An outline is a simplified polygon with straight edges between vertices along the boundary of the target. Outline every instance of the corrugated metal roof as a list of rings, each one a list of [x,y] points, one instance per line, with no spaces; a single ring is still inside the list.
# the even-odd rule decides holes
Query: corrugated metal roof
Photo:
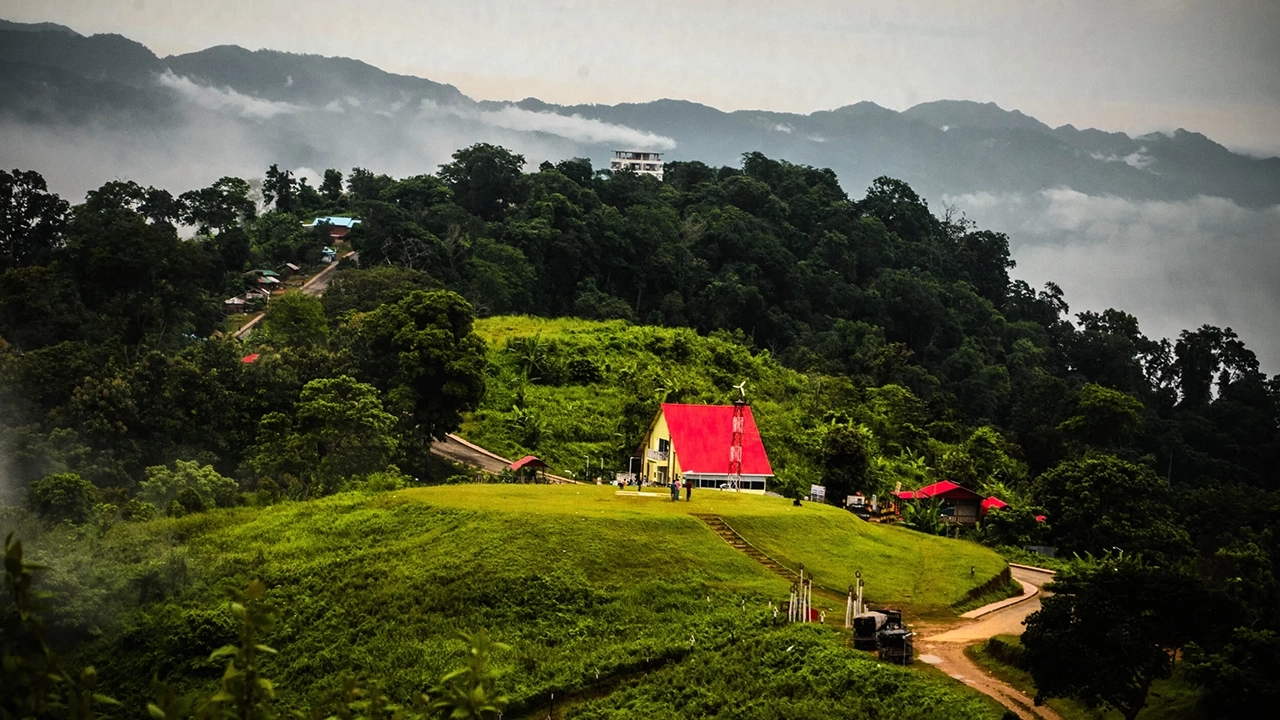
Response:
[[[303,224],[303,227],[314,227],[326,223],[333,226],[350,228],[362,221],[350,217],[336,216],[324,216],[315,218],[309,223]]]
[[[925,499],[937,497],[948,499],[981,499],[980,495],[949,480],[945,480],[921,488],[916,491],[903,491],[894,494],[900,499],[908,500],[913,499]]]
[[[519,470],[525,467],[544,468],[550,467],[534,455],[528,455],[510,464],[511,470]]]
[[[682,472],[696,474],[728,474],[733,430],[733,406],[662,404],[661,411],[665,417]],[[774,475],[750,407],[744,407],[741,475]]]

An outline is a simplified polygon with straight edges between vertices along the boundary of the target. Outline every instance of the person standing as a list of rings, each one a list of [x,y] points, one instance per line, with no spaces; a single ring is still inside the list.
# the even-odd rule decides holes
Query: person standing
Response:
[[[673,479],[670,483],[670,489],[671,501],[676,502],[679,496],[679,479]]]
[[[684,484],[686,496],[686,503],[691,501],[692,486],[693,484],[691,480],[684,480]]]

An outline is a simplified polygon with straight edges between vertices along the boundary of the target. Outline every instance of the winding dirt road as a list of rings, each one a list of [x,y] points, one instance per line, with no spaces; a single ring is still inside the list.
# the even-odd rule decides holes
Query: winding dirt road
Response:
[[[317,296],[322,295],[329,285],[329,275],[338,268],[340,260],[355,256],[355,251],[349,251],[340,258],[332,262],[318,273],[306,281],[299,289],[303,293]],[[263,318],[266,313],[260,312],[252,318],[234,333],[234,337],[240,339],[246,338]]]
[[[1035,706],[1032,698],[1002,681],[988,674],[972,662],[964,653],[965,648],[1001,634],[1021,634],[1025,618],[1040,609],[1040,586],[1052,580],[1052,573],[1025,567],[1011,567],[1011,574],[1025,589],[1021,600],[984,613],[991,605],[968,614],[972,621],[935,634],[929,633],[920,636],[916,644],[920,660],[938,667],[952,677],[979,691],[992,697],[1025,720],[1060,720],[1060,715],[1046,706]]]

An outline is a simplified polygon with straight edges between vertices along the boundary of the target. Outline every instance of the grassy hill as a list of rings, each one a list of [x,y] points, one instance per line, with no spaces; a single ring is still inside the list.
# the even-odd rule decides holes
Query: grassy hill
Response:
[[[767,605],[784,599],[789,584],[733,549],[689,512],[716,512],[735,524],[749,540],[791,562],[803,562],[830,585],[847,585],[855,568],[863,569],[872,601],[936,610],[953,602],[1003,568],[1001,559],[975,545],[865,524],[838,510],[809,504],[797,509],[782,499],[703,492],[690,503],[617,496],[606,486],[457,485],[372,494],[350,493],[308,502],[212,511],[177,519],[116,525],[103,538],[87,537],[97,572],[113,574],[120,592],[148,599],[81,658],[96,663],[106,684],[129,702],[141,702],[154,672],[188,688],[209,688],[222,670],[204,658],[235,635],[222,592],[261,576],[282,618],[268,641],[281,652],[267,667],[286,705],[300,709],[334,694],[344,674],[375,678],[393,699],[427,687],[462,659],[455,630],[485,627],[514,649],[496,657],[501,686],[513,697],[509,718],[539,709],[550,694],[580,696],[582,717],[606,717],[617,698],[630,697],[631,717],[666,715],[677,703],[665,695],[663,677],[686,678],[690,691],[715,704],[691,716],[754,717],[827,717],[831,691],[850,695],[849,708],[895,708],[894,717],[930,717],[930,708],[961,706],[966,717],[1000,717],[1000,710],[952,680],[882,665],[848,648],[836,630],[778,627]],[[157,551],[181,557],[180,579],[159,582],[152,571]],[[752,679],[771,699],[763,705],[749,683],[736,693],[720,692],[725,672]],[[757,660],[771,667],[767,678],[757,673]],[[802,648],[795,656],[780,654],[788,645]]]
[[[620,321],[592,321],[569,318],[549,319],[520,316],[479,319],[474,329],[489,345],[488,387],[480,408],[463,424],[460,435],[511,458],[535,453],[562,472],[583,473],[585,455],[596,471],[603,457],[606,469],[624,470],[661,402],[724,403],[737,396],[733,386],[745,380],[750,403],[779,481],[805,485],[819,481],[818,454],[827,414],[848,407],[852,387],[845,381],[807,376],[784,367],[766,351],[752,352],[741,339],[726,335],[700,336],[691,329],[636,326]]]

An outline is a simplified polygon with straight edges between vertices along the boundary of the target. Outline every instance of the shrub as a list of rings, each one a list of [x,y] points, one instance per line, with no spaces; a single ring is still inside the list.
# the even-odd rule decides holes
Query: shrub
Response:
[[[85,522],[92,515],[97,495],[97,489],[90,483],[74,473],[61,473],[48,476],[32,483],[28,489],[28,505],[43,519],[51,522],[66,521],[78,524]]]
[[[172,470],[165,466],[154,466],[146,468],[146,479],[139,486],[139,497],[157,507],[171,508],[175,501],[187,512],[197,512],[209,507],[234,505],[240,488],[235,480],[219,475],[210,464],[202,466],[197,462],[177,460]]]
[[[144,522],[155,518],[159,512],[155,505],[143,501],[137,498],[133,498],[128,501],[122,512],[122,516],[125,520],[139,522]]]

